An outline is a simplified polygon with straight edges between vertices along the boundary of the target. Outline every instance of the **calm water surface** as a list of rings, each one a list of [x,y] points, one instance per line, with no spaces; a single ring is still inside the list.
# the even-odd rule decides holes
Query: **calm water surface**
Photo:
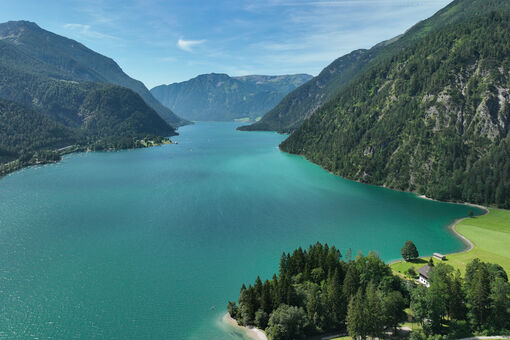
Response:
[[[355,252],[376,249],[385,260],[397,259],[404,241],[412,238],[422,254],[460,250],[464,246],[446,229],[453,220],[467,215],[472,208],[420,199],[413,195],[355,183],[334,176],[301,158],[280,152],[276,146],[285,138],[279,134],[238,132],[234,123],[201,123],[180,129],[181,136],[174,138],[179,144],[132,151],[75,154],[58,164],[24,170],[0,179],[0,337],[22,338],[201,339],[241,339],[239,335],[222,326],[220,321],[228,301],[236,298],[243,282],[252,282],[258,274],[267,279],[275,272],[281,253],[319,241],[335,245],[344,252],[350,247]]]

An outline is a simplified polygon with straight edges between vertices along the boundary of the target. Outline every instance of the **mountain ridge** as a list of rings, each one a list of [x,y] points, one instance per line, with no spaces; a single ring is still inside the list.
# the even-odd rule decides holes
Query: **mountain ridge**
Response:
[[[255,75],[232,77],[223,73],[212,73],[199,75],[187,81],[154,87],[150,92],[165,105],[187,119],[197,121],[230,121],[238,119],[246,119],[255,120],[272,107],[287,93],[311,78],[311,76],[304,74],[271,76],[261,75]]]
[[[107,81],[110,77],[102,75],[73,58],[66,56],[74,52],[61,52],[59,46],[53,46],[63,42],[62,48],[67,49],[70,40],[40,29],[35,23],[25,22],[9,22],[0,26],[0,175],[28,165],[59,161],[61,153],[87,149],[116,149],[146,146],[140,140],[150,140],[150,145],[161,142],[166,137],[176,134],[175,129],[171,126],[134,90]],[[136,82],[125,75],[114,61],[100,55],[95,54],[104,62],[114,68],[114,72],[127,79]],[[34,30],[38,32],[35,36],[45,35],[48,39],[44,41],[33,40],[30,35]],[[78,49],[84,49],[89,55],[96,53],[77,43]]]
[[[510,23],[510,11],[507,4],[502,2],[501,14],[491,12],[480,15],[474,14],[462,23],[453,23],[423,37],[407,48],[363,73],[309,118],[280,145],[283,151],[302,155],[332,172],[349,179],[396,189],[416,192],[438,200],[461,201],[510,208],[510,202],[510,70],[510,47],[506,38]]]
[[[28,57],[45,65],[41,71],[42,75],[68,80],[82,81],[105,82],[129,88],[139,94],[149,106],[172,125],[178,127],[189,123],[177,116],[153,97],[143,83],[128,76],[114,60],[90,49],[84,45],[76,41],[45,30],[32,21],[11,21],[0,24],[0,40],[14,45]]]
[[[331,100],[362,72],[388,59],[435,30],[450,24],[463,21],[474,15],[482,15],[494,10],[501,10],[506,11],[510,9],[510,3],[502,0],[454,0],[431,17],[421,21],[411,27],[404,33],[393,38],[377,44],[369,50],[365,57],[358,60],[352,60],[356,53],[363,50],[356,50],[335,60],[329,65],[316,77],[308,82],[307,86],[303,86],[290,93],[260,120],[253,124],[240,127],[239,130],[251,131],[266,130],[288,133],[293,131],[301,125],[303,121],[315,113],[317,109]],[[337,67],[337,65],[344,65],[344,67]]]

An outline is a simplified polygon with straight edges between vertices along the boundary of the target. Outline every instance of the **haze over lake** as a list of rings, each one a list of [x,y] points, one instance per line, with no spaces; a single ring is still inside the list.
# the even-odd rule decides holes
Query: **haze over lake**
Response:
[[[0,336],[14,337],[103,338],[214,339],[240,339],[239,335],[221,327],[220,318],[226,311],[226,303],[237,298],[241,284],[251,282],[262,272],[263,279],[270,278],[277,268],[281,253],[319,241],[337,246],[344,255],[350,247],[354,255],[359,251],[377,250],[384,260],[400,258],[400,249],[406,240],[412,239],[423,256],[437,251],[445,253],[463,249],[463,245],[447,228],[455,219],[467,216],[470,210],[479,211],[470,207],[420,199],[414,195],[356,183],[334,176],[302,158],[279,152],[278,145],[286,136],[270,133],[237,132],[235,123],[199,123],[178,129],[181,135],[172,139],[180,144],[128,151],[77,154],[66,157],[61,163],[19,171],[0,180]]]

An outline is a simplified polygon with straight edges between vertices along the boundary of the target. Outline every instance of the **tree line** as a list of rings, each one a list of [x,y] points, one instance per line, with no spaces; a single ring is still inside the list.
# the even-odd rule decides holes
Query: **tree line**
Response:
[[[373,251],[366,256],[360,254],[352,260],[350,254],[344,259],[339,250],[326,244],[317,243],[306,250],[299,248],[289,254],[283,253],[280,261],[279,272],[264,282],[258,276],[254,284],[242,286],[238,302],[228,302],[228,312],[241,325],[255,326],[265,331],[271,340],[297,339],[332,332],[346,333],[354,338],[383,337],[396,331],[400,324],[414,317],[423,329],[410,334],[413,339],[468,336],[474,334],[510,334],[510,287],[506,273],[501,266],[475,260],[468,265],[464,278],[449,265],[442,263],[431,268],[430,275],[430,288],[394,275],[389,267]],[[405,313],[408,307],[411,313]]]

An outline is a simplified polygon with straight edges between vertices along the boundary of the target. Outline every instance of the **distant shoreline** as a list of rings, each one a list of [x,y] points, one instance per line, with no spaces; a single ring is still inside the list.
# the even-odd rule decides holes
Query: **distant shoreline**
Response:
[[[229,313],[227,313],[223,316],[222,320],[224,323],[233,328],[239,330],[243,333],[249,338],[253,340],[268,340],[268,339],[265,333],[261,330],[257,328],[253,327],[240,326],[235,319],[231,317]]]
[[[8,175],[27,168],[41,166],[58,163],[62,161],[62,157],[66,155],[87,152],[111,152],[127,150],[132,150],[148,148],[171,144],[179,144],[171,141],[167,136],[162,142],[156,142],[150,141],[150,145],[141,139],[141,146],[137,147],[133,146],[124,148],[110,148],[99,150],[92,150],[87,146],[77,145],[73,145],[54,150],[45,150],[56,154],[59,159],[45,160],[39,161],[39,160],[32,162],[22,162],[18,159],[6,163],[0,164],[0,179]],[[33,153],[36,154],[37,150]]]

